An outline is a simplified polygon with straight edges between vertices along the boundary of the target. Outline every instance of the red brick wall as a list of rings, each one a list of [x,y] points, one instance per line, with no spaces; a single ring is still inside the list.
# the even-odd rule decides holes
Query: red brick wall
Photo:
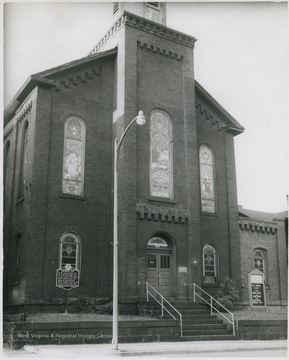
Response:
[[[284,223],[280,222],[265,222],[249,219],[240,219],[240,238],[241,260],[241,274],[242,286],[241,297],[242,303],[248,305],[250,304],[248,282],[248,275],[253,269],[253,253],[254,249],[259,248],[265,250],[267,254],[266,260],[267,264],[266,271],[266,305],[285,305],[287,302],[287,273],[286,246],[284,232]],[[280,251],[280,247],[284,251]]]

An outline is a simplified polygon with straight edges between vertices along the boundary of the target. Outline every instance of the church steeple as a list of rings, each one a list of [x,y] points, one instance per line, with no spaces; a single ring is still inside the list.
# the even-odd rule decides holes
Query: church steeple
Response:
[[[115,20],[120,16],[123,11],[127,11],[131,13],[145,18],[146,19],[153,21],[162,25],[166,25],[166,3],[162,2],[113,2],[113,16]]]

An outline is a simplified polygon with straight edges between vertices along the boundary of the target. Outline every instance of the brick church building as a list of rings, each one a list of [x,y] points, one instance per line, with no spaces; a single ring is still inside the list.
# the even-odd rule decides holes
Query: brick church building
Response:
[[[113,3],[114,22],[106,34],[86,57],[30,76],[5,111],[4,148],[4,306],[32,311],[58,309],[63,302],[63,290],[56,286],[56,270],[70,266],[79,271],[79,286],[69,291],[69,299],[76,299],[83,295],[96,298],[112,298],[113,246],[113,176],[114,138],[119,139],[127,125],[142,110],[146,118],[145,126],[132,125],[121,147],[118,162],[118,206],[119,298],[120,310],[133,309],[145,298],[147,281],[168,299],[192,299],[194,283],[213,295],[225,277],[233,278],[241,294],[240,303],[248,304],[246,274],[253,269],[254,245],[240,246],[240,234],[246,227],[238,212],[234,147],[234,138],[245,130],[194,78],[194,54],[195,38],[167,27],[165,3]],[[286,265],[282,265],[283,281],[276,282],[277,296],[271,304],[286,304]],[[282,238],[282,249],[278,253],[278,262],[286,264],[286,245]],[[276,242],[277,225],[270,233]],[[242,261],[242,253],[248,254]]]

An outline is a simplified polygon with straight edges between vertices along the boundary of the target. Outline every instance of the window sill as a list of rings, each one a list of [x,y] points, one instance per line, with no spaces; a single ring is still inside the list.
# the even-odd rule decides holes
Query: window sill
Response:
[[[152,196],[148,197],[148,201],[157,202],[165,203],[174,204],[175,206],[175,202],[174,200],[158,197],[150,197]]]
[[[80,195],[77,195],[62,193],[62,191],[59,195],[60,199],[61,198],[76,200],[85,201],[88,199],[84,196]]]
[[[201,216],[202,215],[206,216],[219,217],[219,214],[215,213],[203,212],[201,212]]]
[[[24,197],[21,197],[21,198],[17,200],[16,205],[18,205],[20,203],[24,201]]]
[[[213,287],[218,288],[219,286],[219,284],[217,283],[203,283],[202,286],[205,287]]]

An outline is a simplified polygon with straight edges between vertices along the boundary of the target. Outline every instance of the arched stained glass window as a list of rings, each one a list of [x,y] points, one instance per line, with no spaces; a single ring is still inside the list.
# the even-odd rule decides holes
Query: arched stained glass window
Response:
[[[84,185],[84,173],[85,151],[85,142],[86,128],[84,122],[79,117],[72,116],[67,119],[65,123],[64,147],[63,168],[62,189],[63,193],[77,195],[83,195]]]
[[[168,248],[168,244],[167,243],[163,238],[159,237],[153,237],[153,238],[149,240],[147,245],[150,247],[161,248]]]
[[[203,249],[203,275],[204,283],[216,283],[217,281],[217,255],[215,247],[211,245],[205,245]]]
[[[254,257],[253,255],[254,261],[254,268],[265,273],[265,257],[266,259],[265,251],[260,249],[256,249],[255,251],[254,249]]]
[[[21,199],[24,195],[24,189],[26,177],[27,163],[28,158],[27,157],[28,137],[28,131],[29,125],[28,121],[26,121],[23,128],[22,137],[21,151],[20,160],[19,184],[18,189],[18,199]]]
[[[212,150],[208,146],[202,145],[199,152],[200,170],[200,175],[201,197],[201,208],[203,212],[214,213],[216,212],[215,197],[215,163],[214,154]]]
[[[69,265],[73,268],[80,270],[80,248],[81,244],[80,237],[75,233],[66,233],[61,237],[60,242],[60,262],[59,267],[62,269]]]
[[[172,160],[173,156],[172,151],[172,130],[171,121],[168,114],[160,110],[156,110],[151,114],[150,129],[150,195],[154,197],[159,197],[171,199],[173,196],[173,167]]]
[[[20,277],[21,269],[21,240],[22,236],[19,232],[16,236],[16,244],[15,261],[15,281],[19,281]]]
[[[7,141],[6,146],[5,144],[4,161],[4,175],[3,179],[4,191],[4,210],[5,212],[7,202],[6,198],[8,195],[8,190],[7,192],[8,186],[8,169],[10,150],[10,141]]]

